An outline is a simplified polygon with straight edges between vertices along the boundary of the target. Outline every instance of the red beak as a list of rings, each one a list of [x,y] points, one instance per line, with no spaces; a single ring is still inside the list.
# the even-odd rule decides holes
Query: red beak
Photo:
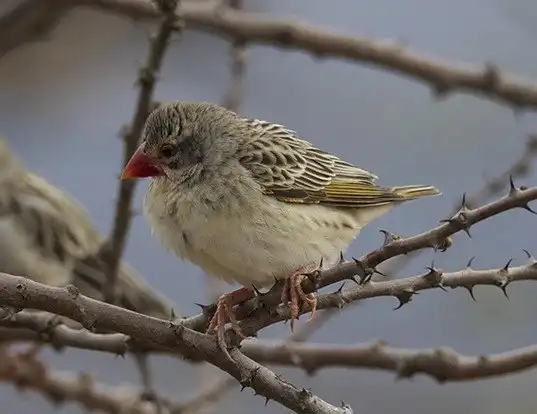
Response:
[[[144,143],[134,153],[127,163],[121,175],[121,179],[128,179],[152,177],[160,176],[164,175],[162,169],[159,165],[158,162],[144,152]]]

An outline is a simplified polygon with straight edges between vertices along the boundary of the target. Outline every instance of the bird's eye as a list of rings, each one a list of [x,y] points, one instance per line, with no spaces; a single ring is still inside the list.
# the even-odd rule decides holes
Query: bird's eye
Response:
[[[163,157],[168,158],[172,157],[175,153],[175,148],[174,146],[169,144],[164,144],[160,149],[160,153]]]

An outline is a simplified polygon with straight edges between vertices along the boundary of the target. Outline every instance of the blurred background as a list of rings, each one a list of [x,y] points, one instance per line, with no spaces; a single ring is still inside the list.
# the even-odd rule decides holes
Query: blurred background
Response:
[[[422,232],[447,216],[462,193],[477,191],[489,177],[504,170],[523,153],[526,135],[537,132],[537,117],[531,113],[514,113],[512,109],[469,95],[454,95],[441,102],[434,101],[427,86],[352,62],[314,59],[305,53],[281,51],[271,46],[249,46],[240,113],[286,125],[317,145],[378,174],[381,184],[434,184],[443,191],[443,196],[404,205],[368,226],[347,253],[357,257],[382,243],[380,228],[404,235]],[[27,166],[69,192],[83,204],[103,234],[108,234],[113,215],[123,148],[117,130],[131,119],[137,94],[134,82],[148,49],[147,35],[155,25],[139,23],[94,11],[77,9],[68,14],[44,42],[22,46],[0,60],[0,133]],[[353,34],[402,41],[412,49],[444,60],[479,65],[492,61],[507,72],[537,79],[537,4],[527,0],[400,0],[396,2],[339,0],[245,0],[245,8],[278,17],[296,18]],[[344,311],[314,335],[313,341],[349,344],[383,338],[392,346],[421,348],[447,346],[467,355],[494,353],[536,343],[537,286],[528,282],[509,286],[509,302],[497,288],[477,287],[475,304],[465,290],[423,292],[397,312],[395,298],[376,298]],[[304,386],[335,405],[342,400],[352,405],[357,413],[442,413],[469,412],[493,414],[506,412],[531,413],[537,411],[536,370],[491,380],[440,385],[425,376],[394,382],[394,374],[364,370],[328,369],[310,378],[298,370],[275,368],[298,386]],[[187,30],[181,41],[174,41],[168,52],[154,98],[160,101],[187,99],[220,102],[229,85],[229,43],[210,34]],[[426,252],[402,271],[401,277],[418,273],[433,260],[443,270],[458,270],[475,254],[475,268],[500,267],[512,256],[519,265],[525,258],[523,247],[536,254],[536,218],[523,211],[512,211],[475,226],[472,240],[462,233],[455,236],[455,245],[445,253]],[[206,281],[201,270],[172,257],[151,238],[145,218],[135,217],[125,257],[154,286],[178,304],[179,311],[189,316],[199,312],[194,302],[209,302]],[[68,350],[60,355],[46,351],[47,359],[57,369],[84,371],[109,384],[140,383],[134,361],[94,352]],[[157,388],[164,394],[186,399],[196,394],[205,375],[200,368],[167,358],[152,356]],[[36,393],[18,394],[12,386],[0,385],[0,400],[5,414],[84,412],[73,403],[56,408]],[[261,410],[272,414],[289,412],[273,401],[264,409],[262,399],[236,387],[220,401],[217,412],[243,414]],[[290,327],[280,324],[262,332],[260,338],[286,338]],[[147,182],[139,184],[135,204],[139,210]],[[535,173],[520,180],[519,184],[535,185]],[[4,1],[0,12],[14,6],[19,0]],[[228,375],[214,369],[211,378]]]

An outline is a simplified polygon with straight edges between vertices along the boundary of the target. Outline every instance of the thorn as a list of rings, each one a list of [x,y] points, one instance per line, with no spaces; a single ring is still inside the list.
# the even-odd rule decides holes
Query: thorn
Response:
[[[170,318],[171,320],[175,320],[177,318],[176,315],[174,308],[172,307],[170,311]]]
[[[373,268],[373,272],[385,277],[387,277],[389,276],[385,274],[378,270],[377,268]]]
[[[371,280],[372,276],[376,273],[382,276],[387,277],[387,275],[379,271],[378,269],[374,268],[366,268],[363,263],[363,262],[356,258],[352,257],[357,266],[363,274],[363,278],[360,274],[361,280],[359,283],[355,278],[355,274],[349,278],[359,285],[367,283]]]
[[[378,231],[384,234],[384,240],[382,246],[383,247],[384,247],[392,243],[393,242],[401,239],[401,237],[397,235],[386,230],[380,230]]]
[[[363,280],[367,277],[367,273],[365,268],[360,260],[353,257],[352,258],[358,268],[363,274],[365,276],[360,275],[361,281],[359,281],[355,278],[358,276],[354,274],[347,277],[347,279],[351,280],[357,284],[360,285]]]
[[[513,258],[509,259],[509,260],[503,268],[502,270],[506,272],[508,272],[509,268],[509,267],[511,263],[514,259]]]
[[[476,256],[472,256],[469,260],[466,267],[468,268],[466,269],[471,269],[471,266]]]
[[[483,78],[485,85],[489,90],[493,91],[497,90],[501,81],[500,76],[500,71],[496,64],[490,63],[486,63],[483,73]]]
[[[339,259],[337,264],[339,265],[345,261],[344,256],[344,255],[343,251],[340,251],[339,255]]]
[[[266,305],[264,301],[264,297],[270,292],[262,292],[254,285],[252,285],[252,290],[254,291],[255,295],[254,302],[255,300],[255,307],[256,309],[261,308],[266,308]]]
[[[213,309],[215,308],[214,304],[208,305],[204,305],[199,303],[195,303],[195,305],[199,306],[201,308],[203,315],[207,316],[213,314],[215,310]]]
[[[537,215],[537,212],[536,212],[530,207],[528,203],[525,204],[521,206],[520,207],[526,210],[535,215]]]
[[[509,176],[510,191],[509,189],[509,196],[513,196],[519,191],[516,187],[514,183],[513,175],[511,173]]]
[[[468,208],[466,198],[466,192],[464,192],[462,198],[460,210],[467,210]]]
[[[447,219],[440,220],[440,223],[448,223],[460,230],[464,231],[469,237],[469,238],[473,238],[472,237],[469,230],[470,225],[469,225],[466,214],[465,214],[464,210],[461,209],[461,210],[452,217],[451,217]]]
[[[432,90],[433,98],[438,101],[445,99],[448,95],[449,93],[452,89],[450,85],[446,82],[439,82],[432,87]]]
[[[270,398],[269,397],[265,397],[265,408],[270,400]]]
[[[344,281],[339,288],[335,291],[332,294],[334,299],[334,303],[340,310],[347,303],[343,295],[343,289],[345,285]]]
[[[427,266],[424,268],[430,271],[422,277],[428,280],[431,280],[434,284],[433,286],[440,288],[442,290],[448,292],[445,288],[442,283],[442,271],[434,267],[434,259],[431,264],[431,266]]]
[[[311,390],[305,388],[301,388],[303,389],[299,392],[299,397],[305,400],[311,397],[312,395],[312,394]]]
[[[531,261],[532,257],[528,250],[524,249],[522,249],[526,254],[529,261],[530,259]]]
[[[504,280],[504,281],[497,283],[497,285],[502,291],[504,295],[508,300],[510,299],[507,293],[506,289],[510,282],[508,280]]]
[[[439,250],[441,251],[439,252],[444,252],[450,247],[453,245],[453,240],[451,236],[447,237],[441,242],[437,244],[433,244],[432,246],[434,251],[436,252]]]
[[[253,289],[256,295],[261,297],[265,295],[267,294],[265,293],[264,293],[257,289],[258,288],[254,285],[252,285],[252,289]]]
[[[474,295],[474,291],[473,290],[475,286],[473,285],[469,286],[462,286],[467,290],[471,297],[474,302],[476,302],[476,299]]]
[[[413,295],[419,293],[417,292],[416,292],[412,289],[406,289],[401,292],[401,293],[394,295],[399,301],[399,305],[395,308],[392,310],[397,310],[401,308],[404,305],[410,302],[411,302],[412,298]]]

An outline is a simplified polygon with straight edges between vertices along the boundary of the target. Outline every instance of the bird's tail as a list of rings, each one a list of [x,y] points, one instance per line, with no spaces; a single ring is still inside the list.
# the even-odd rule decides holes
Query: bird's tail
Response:
[[[404,186],[393,187],[389,190],[399,197],[400,197],[406,201],[408,200],[412,200],[427,196],[441,195],[441,192],[437,188],[433,186],[415,185],[410,185]]]

